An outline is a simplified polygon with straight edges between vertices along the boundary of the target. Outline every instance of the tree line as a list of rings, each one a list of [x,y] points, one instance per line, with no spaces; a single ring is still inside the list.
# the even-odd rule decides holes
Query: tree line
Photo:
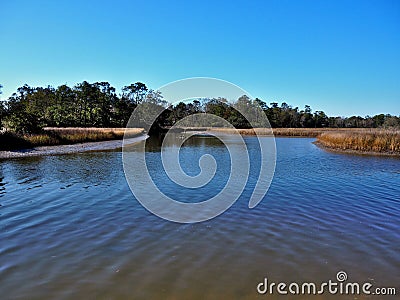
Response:
[[[216,115],[225,119],[237,128],[247,128],[251,125],[234,107],[256,105],[262,109],[268,118],[272,127],[303,128],[320,128],[324,127],[339,128],[366,128],[389,127],[400,127],[400,117],[387,114],[380,114],[373,116],[329,117],[322,111],[312,111],[311,107],[306,104],[303,110],[285,103],[272,102],[268,104],[259,98],[253,100],[245,96],[240,97],[231,106],[225,98],[205,99],[195,99],[189,103],[181,102],[175,105],[170,105],[165,101],[160,93],[148,88],[144,83],[138,82],[123,87],[121,93],[117,94],[116,89],[107,82],[99,82],[91,83],[84,81],[71,87],[65,84],[57,87],[31,87],[27,85],[22,86],[5,101],[1,101],[0,110],[0,125],[8,130],[23,134],[40,132],[44,127],[125,127],[134,109],[141,103],[149,101],[168,108],[157,120],[158,127],[169,126],[190,115],[204,112]]]

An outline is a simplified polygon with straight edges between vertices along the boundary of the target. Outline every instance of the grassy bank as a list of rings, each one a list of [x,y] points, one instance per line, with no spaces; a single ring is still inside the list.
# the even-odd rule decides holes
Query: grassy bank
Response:
[[[238,129],[239,133],[243,135],[271,135],[272,131],[275,136],[302,137],[317,137],[316,144],[327,149],[344,152],[375,154],[400,155],[400,130],[382,129],[340,128],[276,128],[272,129],[264,128],[257,128],[253,129]],[[52,128],[49,127],[44,129],[42,133],[31,135],[18,135],[8,132],[0,133],[0,150],[8,150],[25,149],[40,146],[63,145],[90,142],[123,139],[126,129],[124,128]],[[223,132],[228,134],[233,132],[234,129],[226,128],[186,128],[186,130],[202,130]],[[133,137],[143,134],[144,130],[140,128],[132,128],[127,131],[128,137]]]
[[[362,132],[366,130],[367,129],[359,128],[274,128],[273,131],[275,136],[283,136],[304,137],[317,137],[322,134],[326,133],[335,132]]]
[[[237,129],[241,135],[255,135],[256,133],[260,135],[271,135],[271,130],[275,136],[302,137],[317,137],[322,134],[332,132],[365,132],[371,129],[354,128],[348,129],[350,128],[272,128],[274,129],[264,128],[253,128],[251,129]],[[209,131],[215,131],[228,133],[232,133],[235,129],[225,128],[208,128]]]
[[[38,134],[23,135],[19,135],[9,132],[0,133],[0,150],[13,150],[30,148],[40,146],[61,145],[110,140],[121,139],[124,137],[126,128],[74,128],[45,128],[42,133]],[[143,133],[143,129],[139,128],[129,128],[127,132],[128,137],[134,137]]]
[[[370,154],[400,155],[400,130],[394,130],[374,129],[376,130],[353,131],[327,132],[323,133],[317,137],[317,144],[318,144],[328,149],[346,152],[350,152]]]
[[[317,137],[316,144],[329,150],[351,153],[368,154],[379,154],[400,156],[400,130],[390,129],[376,129],[354,128],[274,128],[272,131],[275,136],[300,137]],[[257,128],[253,129],[238,129],[239,133],[243,135],[255,135],[256,133],[262,135],[271,135],[271,130],[266,128]],[[232,133],[234,129],[224,128],[208,128],[209,131],[215,131],[227,133]]]

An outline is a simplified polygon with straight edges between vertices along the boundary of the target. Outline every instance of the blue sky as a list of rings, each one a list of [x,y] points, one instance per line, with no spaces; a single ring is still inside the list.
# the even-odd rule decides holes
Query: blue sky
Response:
[[[228,80],[267,102],[284,102],[301,107],[308,103],[315,110],[323,110],[329,115],[372,115],[380,113],[400,114],[400,1],[173,1],[14,1],[0,2],[0,83],[4,85],[2,99],[6,98],[20,86],[26,83],[32,86],[58,85],[66,83],[72,85],[82,81],[108,81],[118,89],[133,82],[140,81],[155,89],[169,82],[189,77],[206,76]]]

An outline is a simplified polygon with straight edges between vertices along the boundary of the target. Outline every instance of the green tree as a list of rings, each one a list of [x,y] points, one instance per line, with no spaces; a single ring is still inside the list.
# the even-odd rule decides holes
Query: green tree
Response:
[[[400,127],[400,118],[396,117],[397,116],[386,115],[385,118],[385,120],[383,124],[383,127],[387,128]]]
[[[314,127],[320,128],[323,127],[327,127],[329,123],[327,115],[322,111],[315,111],[314,114]]]
[[[125,97],[130,100],[133,104],[137,106],[138,105],[146,99],[146,94],[148,93],[148,89],[146,85],[145,84],[140,82],[135,83],[128,86],[124,86],[122,89],[123,93],[123,97]]]
[[[112,112],[113,119],[112,123],[114,127],[125,127],[127,124],[131,115],[134,110],[136,106],[130,101],[127,98],[123,97],[116,97],[113,105]]]
[[[38,110],[35,106],[37,102],[32,95],[34,93],[35,89],[28,86],[27,84],[22,87],[18,88],[16,93],[15,93],[8,99],[6,107],[7,111],[7,116],[5,121],[8,128],[18,133],[24,134],[29,133],[35,133],[41,131],[44,125],[42,122],[43,113]]]
[[[281,121],[281,116],[280,118],[281,112],[281,108],[279,107],[277,102],[271,102],[269,107],[266,112],[268,118],[272,127],[280,127],[282,126]]]
[[[3,126],[2,125],[2,121],[6,111],[3,101],[0,100],[0,130],[1,130]],[[3,85],[0,84],[0,94],[1,96],[2,92]]]
[[[204,109],[206,113],[213,114],[229,121],[234,125],[234,121],[228,119],[231,115],[231,119],[234,116],[229,108],[229,104],[228,106],[227,101],[225,98],[215,98],[211,99],[205,100]],[[210,125],[213,126],[221,126],[222,124],[217,123],[213,124]]]
[[[373,119],[375,123],[375,127],[379,127],[383,126],[383,125],[385,121],[385,115],[383,114],[378,114],[380,115],[375,115],[373,118]]]
[[[49,126],[63,127],[67,127],[72,126],[72,127],[79,126],[77,115],[78,107],[76,103],[77,99],[76,91],[64,84],[58,87],[55,91],[54,103],[49,109]]]
[[[94,85],[96,89],[97,97],[96,106],[97,118],[95,122],[95,126],[105,127],[110,127],[113,123],[113,107],[117,101],[117,97],[115,92],[115,88],[111,86],[108,82],[96,82]]]
[[[300,126],[304,128],[310,128],[315,127],[315,124],[311,108],[309,105],[305,105],[305,107],[304,111],[300,111]]]
[[[99,125],[98,123],[99,115],[99,101],[100,103],[99,95],[100,95],[98,87],[94,84],[91,84],[85,81],[75,86],[75,90],[77,95],[78,117],[79,122],[79,126],[87,127]]]

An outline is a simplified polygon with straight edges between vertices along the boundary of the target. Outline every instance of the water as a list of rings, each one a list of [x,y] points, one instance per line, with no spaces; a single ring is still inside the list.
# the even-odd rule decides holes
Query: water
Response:
[[[333,154],[319,149],[307,138],[277,138],[277,167],[274,179],[266,197],[255,209],[248,209],[248,200],[251,194],[256,166],[251,168],[251,179],[242,196],[228,211],[216,218],[202,223],[182,225],[165,221],[149,213],[133,197],[125,180],[120,151],[109,151],[8,160],[1,161],[0,178],[0,293],[2,299],[92,299],[243,299],[264,298],[289,299],[280,295],[258,295],[256,287],[265,277],[274,282],[319,282],[336,279],[336,272],[344,270],[351,282],[370,282],[375,286],[396,287],[400,293],[400,159]],[[208,186],[199,191],[177,191],[177,186],[170,182],[166,182],[161,169],[159,147],[156,139],[152,141],[147,154],[155,179],[163,183],[162,192],[180,197],[180,201],[202,201],[202,197],[214,195],[226,182],[226,170],[230,167],[225,147],[213,138],[198,137],[190,140],[183,149],[181,159],[187,172],[198,172],[197,158],[206,151],[217,158],[220,170]],[[251,150],[256,146],[255,137],[249,137],[245,140]],[[311,296],[298,296],[298,299],[309,299]],[[313,298],[325,299],[327,294]],[[351,300],[357,296],[342,296]]]

